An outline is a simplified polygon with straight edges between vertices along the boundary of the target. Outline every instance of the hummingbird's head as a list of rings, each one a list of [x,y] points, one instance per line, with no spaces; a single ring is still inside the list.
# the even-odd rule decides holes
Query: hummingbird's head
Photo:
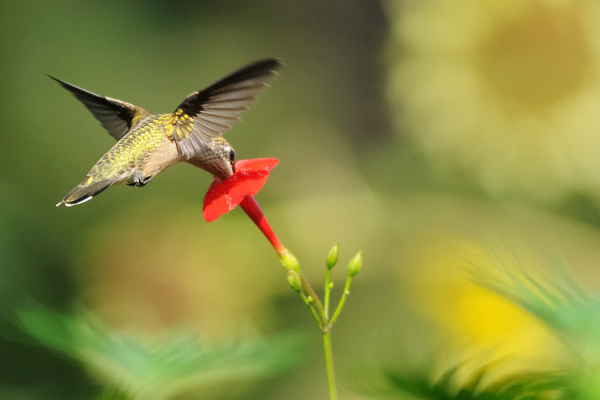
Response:
[[[232,146],[227,141],[221,137],[214,139],[213,146],[213,150],[216,156],[210,172],[222,179],[225,180],[235,173],[235,169],[236,153]]]
[[[236,152],[228,142],[221,137],[217,137],[204,147],[193,157],[186,161],[208,172],[224,181],[234,174],[235,170],[234,167],[236,160]]]

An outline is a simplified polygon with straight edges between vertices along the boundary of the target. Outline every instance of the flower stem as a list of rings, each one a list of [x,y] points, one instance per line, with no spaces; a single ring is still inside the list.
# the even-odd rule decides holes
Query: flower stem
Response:
[[[299,294],[304,302],[308,307],[316,321],[319,326],[322,330],[325,329],[326,323],[326,321],[322,321],[322,320],[317,313],[314,306],[314,301],[311,296],[310,301],[309,299],[304,293],[300,292]]]
[[[330,400],[337,400],[337,393],[336,386],[334,369],[333,364],[333,358],[331,340],[331,333],[329,328],[326,328],[323,332],[324,348],[328,381],[329,388]]]
[[[325,325],[320,328],[325,329],[327,324],[327,319],[323,305],[321,301],[314,290],[306,279],[301,272],[299,272],[300,280],[301,278],[302,285],[307,292],[313,299],[316,307]]]
[[[330,280],[331,269],[327,268],[326,273],[325,285],[324,296],[324,310],[326,321],[329,317],[329,312],[330,294],[332,287]]]
[[[348,276],[345,286],[344,291],[337,308],[333,316],[329,322],[329,329],[334,324],[342,309],[346,300],[350,293],[350,287],[352,279],[352,277]]]

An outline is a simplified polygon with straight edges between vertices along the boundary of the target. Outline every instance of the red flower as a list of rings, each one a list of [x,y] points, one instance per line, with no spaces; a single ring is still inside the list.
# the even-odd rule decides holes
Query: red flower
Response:
[[[273,158],[263,158],[265,159],[242,160],[235,162],[235,173],[225,181],[215,177],[205,196],[203,204],[203,214],[206,221],[210,222],[215,220],[220,216],[232,210],[239,205],[260,229],[280,255],[287,252],[271,228],[253,196],[260,191],[266,181],[271,169],[278,165],[278,160]]]

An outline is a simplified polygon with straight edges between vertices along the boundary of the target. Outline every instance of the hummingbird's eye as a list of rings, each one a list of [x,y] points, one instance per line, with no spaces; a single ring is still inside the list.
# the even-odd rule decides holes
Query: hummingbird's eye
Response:
[[[229,158],[232,164],[235,163],[236,154],[234,150],[230,150],[229,153]]]

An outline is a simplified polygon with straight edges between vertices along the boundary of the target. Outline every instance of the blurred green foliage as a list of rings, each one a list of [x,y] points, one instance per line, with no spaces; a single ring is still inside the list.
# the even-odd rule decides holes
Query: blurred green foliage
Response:
[[[472,374],[466,381],[459,385],[457,383],[457,376],[460,371],[460,367],[455,367],[445,372],[439,379],[432,382],[428,370],[413,372],[409,374],[389,370],[386,375],[391,387],[384,393],[378,393],[379,396],[396,397],[404,398],[403,394],[409,394],[418,399],[453,400],[530,400],[553,399],[556,391],[565,387],[564,376],[548,373],[523,373],[505,377],[490,384],[483,383],[488,373],[489,366],[484,366]]]
[[[536,370],[500,375],[493,371],[502,361],[490,363],[473,370],[472,362],[464,362],[447,370],[438,378],[432,377],[437,367],[433,362],[424,368],[407,370],[389,368],[385,371],[383,379],[386,383],[381,388],[370,391],[377,395],[404,398],[404,394],[410,394],[419,399],[474,399],[487,400],[538,399],[591,400],[600,397],[600,388],[597,383],[600,363],[600,337],[597,332],[600,319],[598,314],[600,299],[589,295],[573,277],[568,266],[562,263],[556,263],[549,268],[541,269],[528,256],[496,247],[489,250],[492,267],[476,263],[469,268],[469,276],[477,283],[509,300],[538,318],[552,334],[556,336],[564,346],[565,353],[558,368],[554,369],[541,365]]]
[[[163,340],[153,343],[111,331],[90,315],[62,315],[40,307],[18,311],[19,327],[43,345],[76,359],[101,379],[108,389],[104,393],[121,393],[130,399],[172,399],[191,392],[203,392],[205,397],[211,396],[211,385],[235,382],[238,386],[240,381],[282,373],[301,360],[301,341],[299,336],[283,336],[261,341],[216,345],[202,345],[195,336],[184,332],[171,334]]]

